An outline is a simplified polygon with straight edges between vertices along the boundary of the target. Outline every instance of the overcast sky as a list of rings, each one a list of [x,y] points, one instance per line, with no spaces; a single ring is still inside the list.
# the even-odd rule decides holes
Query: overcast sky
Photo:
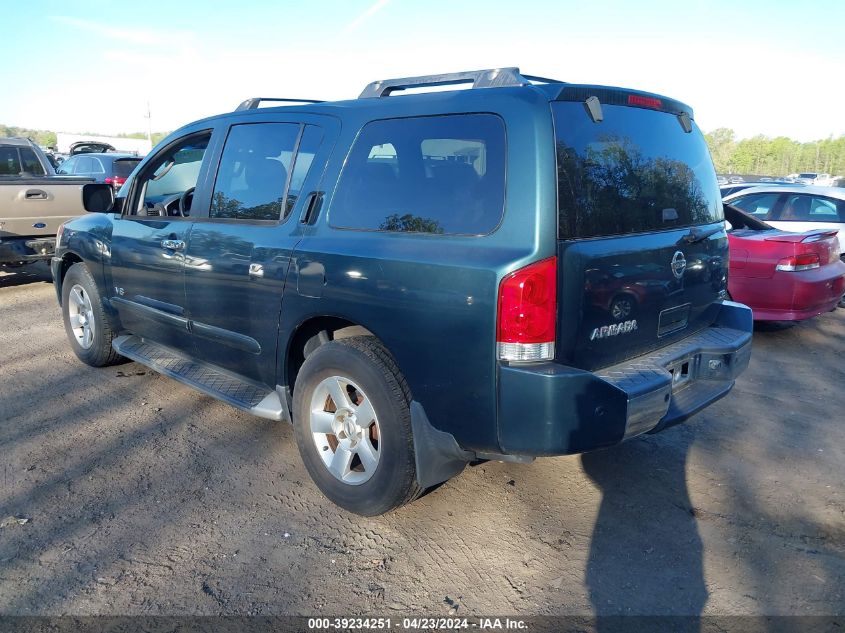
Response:
[[[150,103],[153,131],[171,130],[196,119],[231,109],[250,95],[335,99],[355,97],[367,82],[382,78],[517,65],[525,72],[572,82],[624,86],[665,94],[692,105],[701,128],[732,127],[741,138],[757,134],[784,135],[804,141],[845,133],[845,0],[668,2],[647,0],[621,2],[521,0],[420,0],[272,1],[154,0],[110,2],[91,0],[33,1],[2,4],[3,35],[0,40],[0,123],[57,131],[114,133],[146,130],[146,102]]]

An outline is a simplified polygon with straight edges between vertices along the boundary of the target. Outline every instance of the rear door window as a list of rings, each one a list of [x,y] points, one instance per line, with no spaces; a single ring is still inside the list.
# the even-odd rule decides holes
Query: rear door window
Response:
[[[791,194],[786,196],[783,206],[777,219],[781,221],[816,222],[830,222],[837,223],[841,222],[842,213],[845,202],[821,196],[806,194]]]
[[[23,146],[20,150],[20,155],[22,164],[23,172],[33,175],[45,175],[46,173],[41,163],[32,149]]]
[[[582,102],[554,102],[552,106],[555,126],[558,180],[559,236],[563,240],[666,230],[723,221],[721,197],[711,159],[703,137],[695,124],[691,133],[685,133],[675,114],[634,107],[602,104],[603,121],[595,124],[586,113]]]
[[[82,156],[77,159],[76,165],[74,169],[74,174],[84,175],[93,173],[94,171],[93,159],[90,157]]]
[[[371,121],[361,131],[352,148],[335,193],[328,220],[333,227],[382,231],[477,235],[489,233],[500,223],[504,207],[505,172],[505,127],[500,117],[490,114],[467,114]]]
[[[230,129],[219,165],[210,212],[210,218],[278,221],[282,218],[294,155],[301,128],[297,123],[256,123],[233,125]]]

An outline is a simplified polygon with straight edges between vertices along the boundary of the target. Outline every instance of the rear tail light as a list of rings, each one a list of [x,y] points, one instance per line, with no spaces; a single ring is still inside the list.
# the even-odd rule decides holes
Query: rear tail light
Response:
[[[505,276],[499,285],[497,325],[497,352],[499,360],[516,361],[532,361],[551,360],[554,356],[557,308],[557,258],[553,257],[530,265]]]
[[[820,268],[820,256],[816,253],[805,253],[780,259],[775,270],[793,272]]]
[[[125,182],[127,178],[116,176],[112,177],[108,177],[104,180],[106,184],[111,184],[115,190],[119,189]]]

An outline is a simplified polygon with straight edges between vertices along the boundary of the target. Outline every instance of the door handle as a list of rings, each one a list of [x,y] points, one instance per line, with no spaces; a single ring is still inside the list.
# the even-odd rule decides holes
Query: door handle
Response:
[[[48,194],[44,191],[39,189],[30,189],[25,192],[25,199],[30,200],[43,200],[48,198]]]
[[[251,278],[264,278],[264,270],[263,265],[255,263],[251,263],[249,266],[249,273],[248,273]]]
[[[184,241],[180,240],[169,239],[165,239],[161,241],[161,247],[165,249],[172,250],[183,250],[185,246]]]
[[[309,194],[305,204],[305,208],[300,221],[303,224],[314,224],[320,211],[322,204],[324,192],[320,191],[314,191]]]

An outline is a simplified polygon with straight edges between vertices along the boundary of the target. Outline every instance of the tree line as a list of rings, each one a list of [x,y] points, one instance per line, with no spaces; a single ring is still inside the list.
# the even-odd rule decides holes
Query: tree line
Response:
[[[47,130],[40,130],[0,124],[0,138],[5,137],[23,137],[32,139],[35,143],[43,147],[55,147],[57,140],[56,132]],[[147,134],[143,132],[139,132],[116,134],[104,134],[92,132],[83,132],[82,135],[99,136],[113,136],[125,138],[134,138],[143,139],[147,138]],[[152,142],[154,146],[169,133],[167,132],[154,132],[152,135]]]
[[[794,173],[807,172],[828,173],[832,175],[845,175],[845,135],[838,137],[802,143],[783,136],[772,138],[761,135],[746,139],[736,140],[734,130],[727,128],[719,128],[705,135],[717,172],[721,174],[751,174],[775,176],[783,176]]]

